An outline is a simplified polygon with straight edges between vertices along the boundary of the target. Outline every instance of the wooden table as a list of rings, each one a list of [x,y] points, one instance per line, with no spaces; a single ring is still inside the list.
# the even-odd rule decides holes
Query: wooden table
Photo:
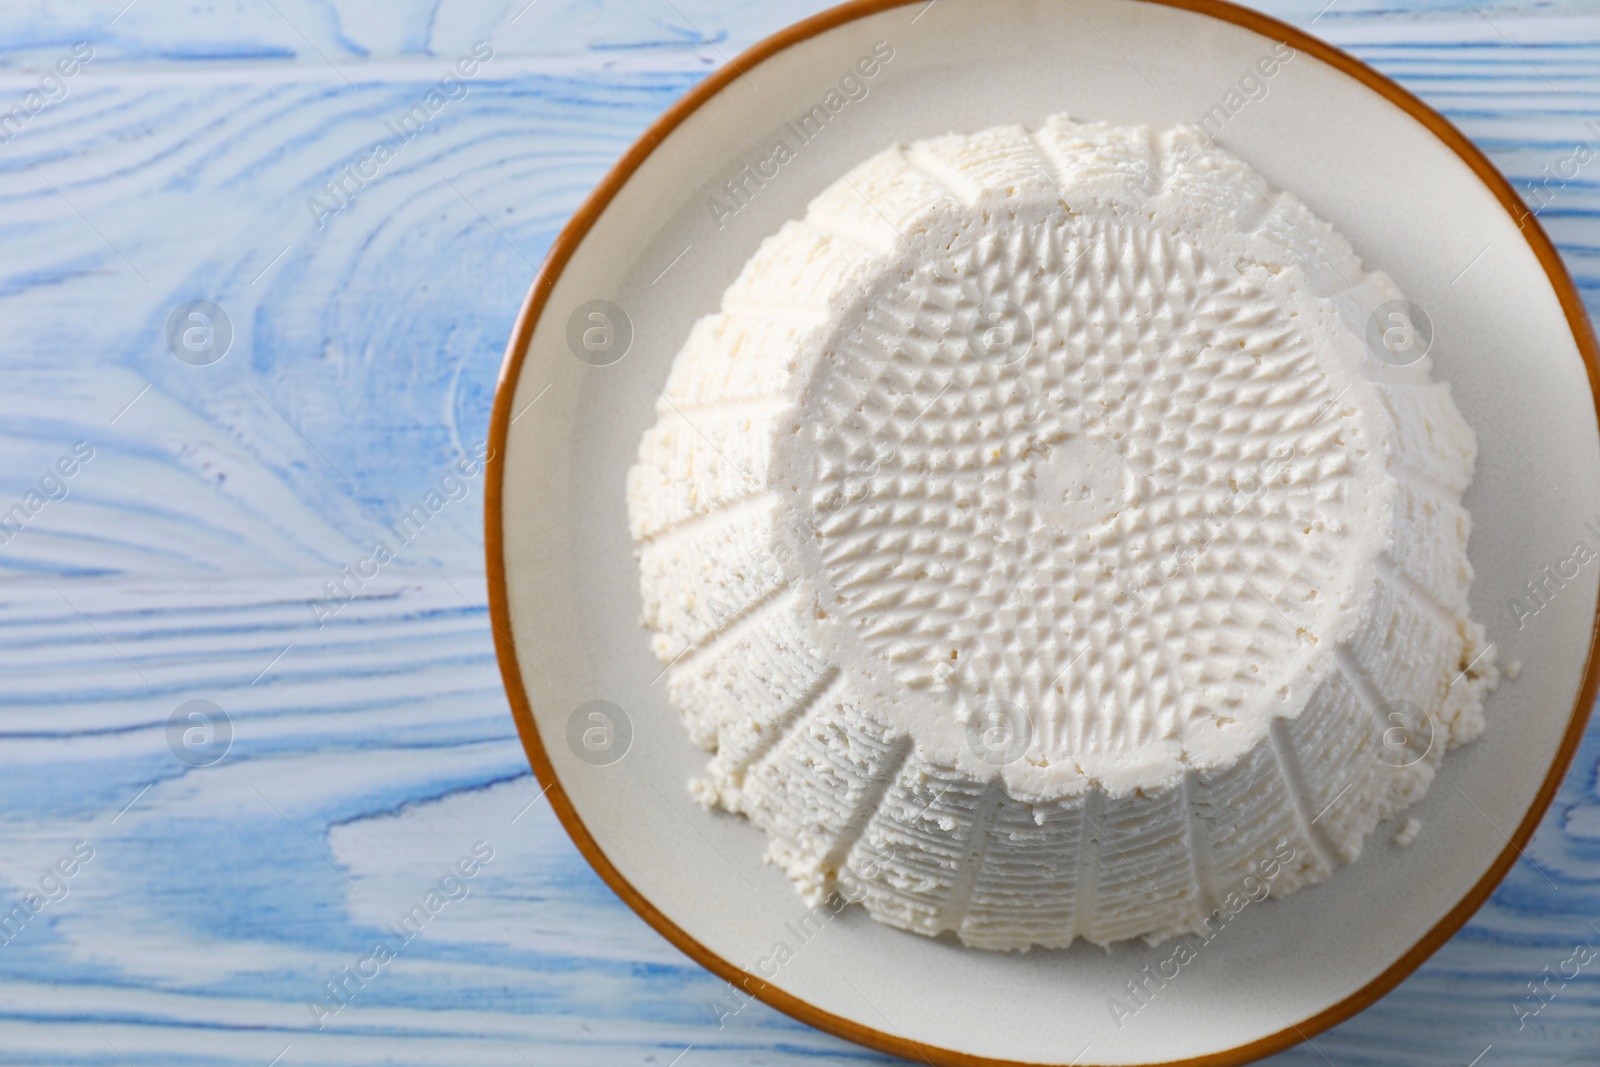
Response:
[[[500,686],[484,610],[479,474],[446,476],[481,442],[504,341],[537,262],[577,201],[653,117],[730,54],[821,5],[811,0],[134,0],[41,0],[0,10],[0,505],[16,522],[0,534],[0,898],[24,909],[0,928],[0,1063],[111,1064],[772,1065],[885,1060],[754,1004],[719,1030],[709,1004],[721,984],[675,952],[602,887],[552,818],[524,761]],[[1399,990],[1359,1017],[1273,1064],[1590,1064],[1600,1055],[1600,960],[1574,965],[1577,945],[1600,946],[1600,731],[1594,730],[1527,855],[1475,920]],[[1259,6],[1337,42],[1407,85],[1463,127],[1520,186],[1559,171],[1581,143],[1595,153],[1534,200],[1592,306],[1600,299],[1600,9],[1590,0],[1272,0]],[[416,930],[380,961],[371,946],[409,914]],[[421,502],[428,521],[398,533],[390,525]],[[1574,968],[1536,1001],[1527,984]]]

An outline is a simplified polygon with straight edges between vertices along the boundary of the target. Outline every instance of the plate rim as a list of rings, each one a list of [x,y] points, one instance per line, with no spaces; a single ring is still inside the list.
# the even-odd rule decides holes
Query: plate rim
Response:
[[[596,221],[641,165],[680,124],[750,68],[788,48],[849,22],[927,0],[851,0],[778,30],[724,63],[654,120],[581,203],[551,245],[518,314],[499,373],[491,413],[484,505],[486,580],[496,656],[520,740],[553,811],[582,856],[617,896],[672,945],[713,974],[799,1021],[875,1050],[944,1067],[1042,1067],[1037,1063],[986,1057],[930,1045],[838,1016],[750,974],[701,944],[640,893],[613,865],[576,811],[544,748],[521,673],[512,632],[502,531],[505,454],[515,393],[531,339],[556,282]],[[1554,799],[1583,739],[1600,684],[1600,603],[1598,596],[1582,682],[1560,746],[1527,812],[1483,875],[1432,928],[1387,968],[1334,1005],[1271,1034],[1225,1050],[1140,1067],[1235,1067],[1290,1048],[1354,1016],[1394,989],[1468,922],[1509,872]],[[1488,158],[1448,120],[1396,82],[1346,52],[1272,16],[1222,0],[1126,0],[1196,13],[1287,43],[1364,84],[1419,122],[1469,167],[1518,225],[1556,294],[1584,364],[1600,429],[1600,346],[1578,289],[1543,227]]]

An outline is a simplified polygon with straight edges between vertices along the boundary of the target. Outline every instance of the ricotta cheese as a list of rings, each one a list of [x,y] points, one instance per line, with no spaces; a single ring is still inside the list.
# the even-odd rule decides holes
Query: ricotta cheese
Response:
[[[1460,503],[1475,466],[1476,439],[1427,360],[1373,349],[1370,324],[1404,297],[1300,201],[1192,132],[1082,123],[1057,115],[1035,131],[1008,126],[889,148],[848,173],[763,244],[679,352],[626,486],[647,627],[690,736],[714,754],[693,789],[703,803],[746,815],[770,836],[768,853],[813,905],[844,884],[878,921],[995,950],[1164,938],[1195,928],[1269,864],[1273,894],[1288,894],[1356,858],[1373,826],[1421,797],[1446,751],[1481,733],[1483,694],[1497,679],[1493,649],[1469,614],[1468,515]]]

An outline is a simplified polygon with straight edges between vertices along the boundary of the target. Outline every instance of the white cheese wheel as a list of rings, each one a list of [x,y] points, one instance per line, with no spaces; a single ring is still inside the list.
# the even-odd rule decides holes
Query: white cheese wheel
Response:
[[[764,243],[679,352],[627,488],[647,626],[692,739],[715,753],[694,789],[702,802],[746,815],[770,836],[769,854],[813,904],[844,888],[881,922],[996,950],[1174,936],[1231,914],[1237,899],[1292,892],[1356,858],[1373,826],[1422,796],[1445,752],[1483,730],[1482,697],[1497,679],[1492,646],[1469,616],[1468,516],[1460,502],[1474,470],[1476,440],[1413,335],[1388,337],[1400,291],[1298,200],[1192,132],[1078,123],[1059,115],[1035,132],[1009,126],[890,148],[848,173]]]

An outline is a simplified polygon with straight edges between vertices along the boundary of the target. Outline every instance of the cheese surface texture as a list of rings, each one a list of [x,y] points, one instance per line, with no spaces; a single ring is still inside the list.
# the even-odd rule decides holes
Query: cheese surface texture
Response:
[[[1356,858],[1374,826],[1422,796],[1445,753],[1483,730],[1482,699],[1497,677],[1492,647],[1469,615],[1468,515],[1460,502],[1473,474],[1476,439],[1431,367],[1400,291],[1294,197],[1192,132],[1084,124],[1057,115],[1035,131],[1009,126],[893,147],[858,166],[764,243],[679,352],[626,487],[645,612],[674,706],[711,760],[693,787],[703,803],[746,815],[769,835],[769,854],[813,904],[844,885],[881,922],[996,950],[1174,936],[1227,911],[1229,895],[1292,892]]]

